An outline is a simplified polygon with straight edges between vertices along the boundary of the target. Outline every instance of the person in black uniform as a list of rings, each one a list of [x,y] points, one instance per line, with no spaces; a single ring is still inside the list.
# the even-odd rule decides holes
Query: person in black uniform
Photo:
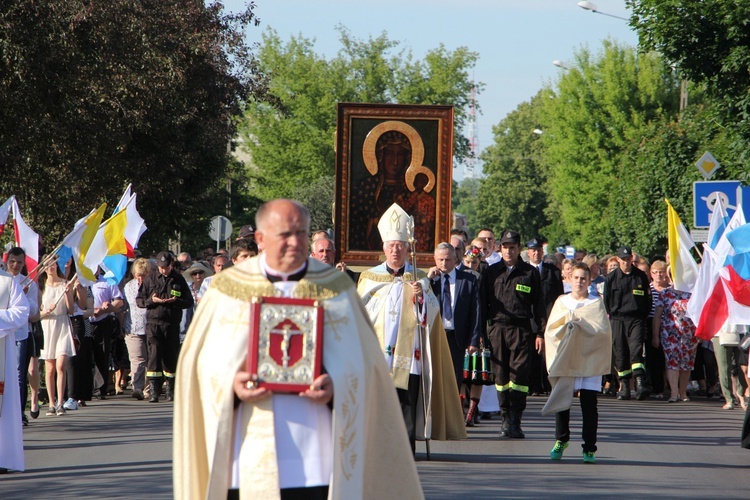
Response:
[[[561,271],[554,265],[543,261],[543,241],[541,237],[531,239],[526,246],[530,264],[539,271],[541,279],[542,293],[545,306],[545,318],[548,318],[552,308],[557,298],[564,293]],[[532,350],[531,355],[530,389],[531,395],[547,393],[551,391],[543,353]],[[533,324],[534,331],[544,331],[539,329],[539,325]]]
[[[520,425],[529,390],[530,358],[532,350],[541,351],[543,343],[542,339],[546,323],[546,311],[544,303],[540,276],[537,270],[520,258],[520,234],[513,231],[505,231],[500,239],[502,260],[488,267],[483,276],[481,285],[483,318],[487,318],[489,339],[492,345],[495,379],[502,419],[500,437],[525,438]],[[538,326],[536,331],[532,325],[532,320]]]
[[[635,375],[636,399],[641,400],[646,399],[650,393],[644,382],[645,369],[643,351],[647,319],[652,303],[648,277],[644,272],[633,266],[633,255],[630,247],[622,246],[616,251],[619,267],[606,276],[604,286],[604,305],[610,317],[615,357],[615,365],[621,388],[616,398],[620,400],[627,400],[631,399],[630,380]]]
[[[167,378],[168,386],[166,397],[167,401],[171,401],[174,393],[175,374],[180,348],[179,334],[182,310],[192,306],[194,302],[192,294],[185,280],[180,273],[173,269],[173,257],[169,252],[163,251],[158,254],[156,260],[158,273],[153,273],[141,284],[136,301],[138,307],[147,308],[146,327],[148,354],[147,359],[147,377],[151,394],[149,402],[158,402],[163,376]]]

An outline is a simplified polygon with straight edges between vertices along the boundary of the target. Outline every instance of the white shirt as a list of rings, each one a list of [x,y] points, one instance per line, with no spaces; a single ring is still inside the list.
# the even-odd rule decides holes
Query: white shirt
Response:
[[[273,394],[272,398],[274,417],[274,424],[280,489],[321,486],[330,484],[333,460],[332,413],[327,405],[312,402],[295,394]],[[232,473],[232,488],[239,488],[239,455],[242,444],[240,423],[242,419],[242,404],[235,410],[234,427],[234,439]],[[274,285],[286,298],[290,296],[298,282],[294,281],[278,281]],[[270,272],[276,275],[283,274],[269,268],[262,254],[259,263],[262,274],[266,275]],[[302,270],[305,265],[285,275],[286,277]]]
[[[488,265],[492,265],[500,261],[503,258],[495,251],[493,251],[490,255],[490,256],[485,259],[488,264]]]
[[[28,304],[29,312],[29,317],[39,314],[39,293],[37,284],[33,281],[29,281],[27,292],[25,294]],[[27,322],[26,327],[19,328],[15,333],[15,341],[21,341],[26,340],[31,329],[31,324]],[[13,277],[14,281],[19,289],[23,290],[21,284],[26,278],[26,276],[19,274]]]
[[[196,296],[198,299],[202,298],[205,294],[207,290],[210,285],[213,276],[211,276],[204,278],[204,279],[199,290],[196,294]]]

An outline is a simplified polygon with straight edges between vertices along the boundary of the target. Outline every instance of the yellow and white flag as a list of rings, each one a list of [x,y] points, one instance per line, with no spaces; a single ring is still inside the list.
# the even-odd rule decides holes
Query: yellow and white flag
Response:
[[[668,200],[664,199],[668,207],[668,249],[673,286],[677,290],[688,292],[692,292],[696,282],[698,274],[698,267],[689,250],[695,245],[691,237],[682,223],[677,213]]]

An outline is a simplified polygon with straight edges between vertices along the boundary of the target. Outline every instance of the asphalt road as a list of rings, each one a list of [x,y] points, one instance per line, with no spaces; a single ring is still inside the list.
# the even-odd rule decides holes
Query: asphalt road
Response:
[[[738,447],[743,411],[722,411],[720,402],[697,398],[690,402],[673,404],[658,400],[624,402],[600,396],[599,448],[596,465],[583,464],[580,446],[580,410],[574,405],[571,421],[572,441],[561,462],[550,461],[548,453],[554,442],[554,418],[539,414],[545,398],[530,398],[523,424],[526,440],[497,439],[499,420],[489,420],[469,429],[469,439],[457,442],[431,442],[431,461],[426,459],[424,442],[417,445],[417,464],[427,499],[566,498],[748,498],[750,486],[750,451]],[[62,416],[41,416],[25,429],[27,471],[0,476],[0,499],[67,498],[171,498],[171,403],[150,404],[119,395]]]

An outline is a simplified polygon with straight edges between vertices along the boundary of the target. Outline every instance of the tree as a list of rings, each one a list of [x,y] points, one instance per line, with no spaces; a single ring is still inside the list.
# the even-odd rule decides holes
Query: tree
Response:
[[[476,204],[477,227],[491,227],[498,233],[506,229],[512,229],[520,232],[523,238],[528,239],[539,235],[541,230],[549,223],[544,211],[548,203],[546,189],[547,175],[541,152],[540,136],[532,132],[540,127],[545,99],[549,99],[549,90],[542,90],[528,102],[521,104],[497,125],[493,127],[494,143],[481,153],[486,177],[481,181]]]
[[[241,128],[244,141],[252,158],[254,183],[260,196],[265,199],[290,196],[297,186],[309,184],[322,177],[333,175],[335,162],[334,142],[338,102],[433,104],[455,105],[455,153],[458,162],[468,154],[468,142],[460,133],[467,119],[467,105],[473,84],[468,73],[479,56],[463,47],[449,52],[442,46],[429,52],[423,61],[414,61],[409,51],[399,49],[399,43],[388,39],[386,34],[363,41],[355,38],[343,27],[339,27],[342,47],[337,56],[329,60],[315,53],[313,42],[301,36],[293,37],[284,44],[273,30],[265,32],[258,56],[261,71],[270,75],[270,92],[279,104],[276,108],[266,102],[250,102]]]
[[[229,156],[227,144],[236,131],[232,116],[239,113],[241,102],[251,95],[257,100],[264,100],[264,81],[244,40],[244,27],[256,23],[251,4],[239,15],[224,15],[219,2],[206,6],[202,0],[112,0],[104,3],[79,0],[29,0],[3,3],[0,12],[1,33],[0,98],[0,193],[16,194],[28,222],[42,234],[49,249],[79,219],[104,200],[113,205],[130,181],[138,195],[139,209],[149,227],[143,242],[148,247],[163,248],[167,239],[179,230],[190,238],[205,234],[208,219],[227,207],[226,180]]]
[[[627,196],[622,174],[635,166],[626,153],[631,145],[641,141],[645,128],[655,121],[675,119],[677,111],[677,83],[674,75],[665,68],[657,54],[636,54],[635,50],[607,40],[597,58],[584,48],[576,53],[574,66],[561,76],[555,88],[555,97],[545,101],[542,140],[549,172],[549,205],[547,213],[551,223],[547,232],[576,246],[605,253],[626,241],[618,241],[617,223],[621,218],[622,207],[632,202]]]
[[[621,205],[618,219],[614,229],[618,241],[630,243],[634,248],[648,256],[659,254],[664,255],[667,249],[667,222],[665,198],[674,206],[686,227],[691,227],[693,218],[693,182],[703,179],[693,163],[708,149],[715,155],[722,165],[714,180],[725,179],[736,179],[740,172],[747,170],[743,163],[737,160],[734,150],[737,140],[735,133],[721,126],[717,119],[717,103],[708,103],[692,105],[681,114],[679,121],[670,120],[665,117],[652,123],[644,130],[642,140],[633,143],[626,154],[633,167],[622,171],[622,197],[628,202]]]
[[[738,0],[730,2],[721,0],[628,0],[628,5],[633,11],[630,23],[638,32],[640,45],[643,49],[660,51],[666,63],[675,65],[680,74],[692,81],[706,84],[706,90],[723,106],[725,113],[724,118],[735,124],[738,117],[744,122],[744,128],[750,128],[747,122],[750,117],[750,74],[747,69],[750,65],[750,31],[746,28],[750,14],[750,0]]]
[[[335,178],[332,176],[325,176],[320,178],[308,185],[299,186],[293,193],[292,197],[296,200],[305,205],[310,211],[311,220],[310,227],[312,231],[321,230],[326,230],[333,227],[333,203],[335,191]]]
[[[466,216],[469,224],[469,229],[470,234],[475,234],[479,228],[483,227],[480,223],[477,212],[479,206],[478,199],[478,194],[481,183],[481,180],[476,178],[466,178],[460,182],[453,181],[452,190],[452,204],[453,212]]]

